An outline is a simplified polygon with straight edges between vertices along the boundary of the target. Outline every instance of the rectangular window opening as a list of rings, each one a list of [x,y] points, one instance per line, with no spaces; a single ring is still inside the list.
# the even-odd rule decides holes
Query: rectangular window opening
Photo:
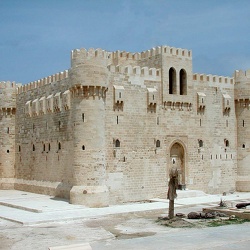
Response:
[[[117,125],[119,122],[119,117],[117,115],[116,120]]]
[[[85,122],[85,116],[83,112],[82,115],[82,121]]]

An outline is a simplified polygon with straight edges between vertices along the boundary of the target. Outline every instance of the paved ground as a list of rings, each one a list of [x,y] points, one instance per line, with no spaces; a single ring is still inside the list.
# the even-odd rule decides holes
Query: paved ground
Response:
[[[0,249],[11,249],[15,250],[24,249],[48,249],[49,247],[56,246],[78,244],[88,242],[93,250],[104,249],[114,249],[118,250],[127,249],[195,249],[249,249],[250,241],[250,223],[245,223],[241,225],[234,225],[212,228],[173,228],[165,227],[156,222],[157,218],[163,213],[167,213],[168,201],[156,199],[151,202],[129,204],[104,208],[89,208],[82,206],[69,204],[67,201],[59,200],[49,196],[34,194],[20,191],[6,190],[0,190],[0,225]],[[221,198],[228,203],[229,206],[234,206],[239,202],[250,201],[250,193],[235,193],[224,196],[216,195],[207,195],[201,192],[187,191],[179,191],[178,198],[175,203],[175,211],[185,213],[192,211],[201,211],[202,207],[215,206],[220,202]]]

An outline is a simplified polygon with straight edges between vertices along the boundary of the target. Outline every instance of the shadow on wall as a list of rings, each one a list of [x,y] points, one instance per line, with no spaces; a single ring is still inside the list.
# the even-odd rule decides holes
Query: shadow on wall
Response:
[[[67,183],[60,182],[57,186],[55,190],[55,195],[54,193],[55,197],[53,198],[50,199],[61,200],[65,200],[65,201],[70,199],[70,191],[73,186]]]

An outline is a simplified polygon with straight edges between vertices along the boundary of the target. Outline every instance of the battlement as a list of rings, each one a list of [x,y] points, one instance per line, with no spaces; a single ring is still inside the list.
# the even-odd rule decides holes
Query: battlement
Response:
[[[55,82],[68,78],[68,70],[64,70],[66,71],[60,72],[55,74],[41,79],[33,82],[31,82],[25,85],[19,86],[17,90],[17,93],[20,94],[24,92],[26,92],[33,89],[38,88],[45,85],[50,84],[54,82]]]
[[[135,75],[143,77],[151,77],[149,76],[156,77],[160,77],[161,75],[161,71],[160,69],[144,67],[136,66],[132,67],[131,65],[126,66],[114,65],[110,64],[112,65],[108,65],[108,70],[111,72],[115,73],[115,72],[128,75],[130,76]]]
[[[167,46],[158,46],[145,51],[133,53],[119,50],[114,52],[109,52],[101,49],[97,49],[91,48],[88,50],[84,49],[86,48],[76,49],[71,51],[71,59],[73,60],[80,57],[83,59],[83,58],[88,59],[94,58],[113,59],[121,58],[133,60],[138,61],[136,60],[141,60],[145,59],[162,54],[163,55],[175,56],[180,57],[192,59],[192,51],[190,50],[178,48]]]
[[[1,81],[0,83],[0,87],[1,89],[6,88],[13,88],[14,89],[18,86],[20,86],[20,83],[16,84],[15,82],[6,81],[5,83],[5,81]]]
[[[196,81],[201,81],[213,83],[224,84],[234,84],[234,78],[230,77],[228,77],[213,75],[209,74],[209,75],[195,73],[194,75],[193,73],[193,80]]]
[[[166,55],[183,57],[190,58],[192,57],[192,51],[190,50],[178,48],[167,46],[156,46],[158,47],[154,47],[149,50],[143,51],[139,53],[134,53],[122,51],[118,51],[114,52],[111,53],[112,57],[112,59],[115,59],[119,57],[130,59],[139,60],[145,59],[158,55]]]
[[[235,82],[244,81],[250,80],[250,69],[249,69],[245,71],[241,70],[237,70],[234,72]]]
[[[71,51],[71,58],[72,60],[80,56],[84,58],[96,58],[94,57],[103,58],[108,58],[108,57],[110,54],[111,53],[104,50],[98,48],[98,49],[91,48],[88,50],[84,49],[86,48],[82,48],[80,49],[76,49]]]

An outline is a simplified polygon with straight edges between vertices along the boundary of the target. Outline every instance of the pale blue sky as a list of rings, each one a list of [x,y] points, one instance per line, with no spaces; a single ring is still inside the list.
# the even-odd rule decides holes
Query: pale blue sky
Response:
[[[246,0],[0,0],[0,81],[10,80],[23,83],[27,83],[64,70],[70,68],[70,50],[78,48],[100,48],[111,51],[122,50],[133,52],[140,52],[151,48],[155,46],[164,45],[189,49],[193,51],[193,73],[213,74],[231,76],[236,69],[250,69],[250,1]]]

